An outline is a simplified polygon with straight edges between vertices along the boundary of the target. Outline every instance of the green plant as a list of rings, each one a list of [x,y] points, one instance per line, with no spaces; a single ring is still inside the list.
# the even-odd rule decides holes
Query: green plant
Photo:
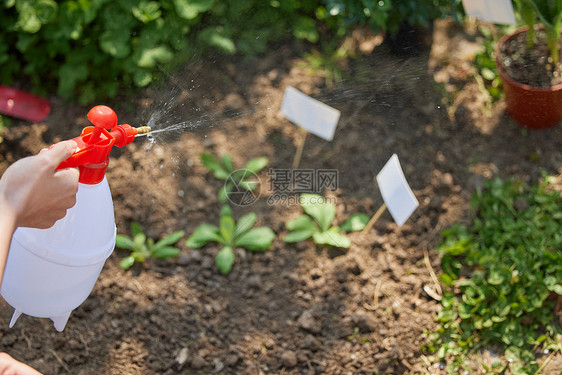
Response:
[[[430,27],[430,25],[435,19],[450,15],[456,15],[459,5],[459,1],[443,0],[419,0],[415,1],[409,0],[392,0],[392,12],[390,12],[387,22],[387,28],[391,34],[396,34],[402,24],[406,24],[412,26],[417,26]]]
[[[213,173],[216,178],[225,181],[218,194],[218,198],[221,203],[226,202],[230,193],[235,189],[243,189],[252,192],[259,186],[259,181],[254,178],[256,174],[260,171],[268,164],[268,157],[258,157],[250,160],[240,169],[235,170],[233,165],[232,158],[227,154],[223,155],[220,160],[213,155],[208,153],[202,153],[200,157],[202,163],[207,169]]]
[[[257,252],[261,252],[269,250],[275,237],[275,233],[269,227],[260,227],[252,228],[258,219],[256,213],[249,213],[243,216],[236,223],[233,217],[231,207],[224,205],[221,210],[219,226],[207,224],[203,224],[197,227],[193,233],[187,240],[185,244],[189,247],[194,248],[200,248],[210,242],[216,242],[223,245],[217,254],[215,259],[216,265],[220,272],[225,275],[229,273],[235,261],[234,248],[238,247]]]
[[[562,14],[562,0],[516,0],[519,10],[520,17],[529,28],[528,37],[528,44],[530,48],[535,42],[535,38],[534,27],[537,22],[543,25],[546,35],[547,44],[554,65],[559,62],[559,45],[561,28]]]
[[[131,254],[121,260],[120,265],[123,269],[128,269],[133,266],[135,262],[143,262],[150,258],[166,259],[178,256],[180,251],[176,248],[172,246],[176,244],[184,235],[184,231],[177,231],[167,235],[155,243],[153,239],[147,238],[141,227],[136,221],[131,224],[131,230],[132,238],[125,235],[118,234],[116,237],[116,247],[131,251]]]
[[[509,365],[512,374],[534,374],[538,367],[534,349],[555,349],[555,341],[561,339],[561,328],[554,319],[554,297],[562,294],[562,202],[561,193],[547,189],[553,177],[546,177],[544,183],[528,186],[520,181],[496,179],[488,182],[484,191],[479,191],[473,196],[472,205],[476,214],[470,226],[456,225],[443,232],[444,239],[437,249],[442,254],[440,279],[447,288],[441,301],[442,310],[436,315],[441,327],[431,336],[432,341],[427,348],[442,360],[450,360],[449,367],[455,372],[464,367],[468,354],[488,345],[495,344],[503,346],[507,358],[515,361]]]
[[[43,94],[54,91],[66,98],[77,98],[85,104],[99,98],[114,97],[119,90],[146,86],[189,58],[197,51],[208,48],[231,54],[237,52],[252,56],[264,52],[268,43],[287,35],[285,30],[291,30],[296,39],[318,40],[315,12],[318,5],[316,1],[302,3],[298,1],[267,1],[163,0],[119,1],[103,0],[88,1],[76,0],[7,0],[0,3],[0,22],[2,26],[0,33],[0,81],[8,84],[14,80],[24,80]]]
[[[42,95],[55,91],[64,98],[76,98],[84,104],[97,100],[115,97],[119,91],[146,86],[162,77],[162,72],[169,72],[203,50],[216,50],[229,54],[237,53],[249,57],[264,53],[271,42],[292,38],[314,43],[324,39],[339,38],[358,25],[368,25],[377,30],[395,28],[386,24],[407,18],[408,22],[417,23],[434,14],[444,14],[451,6],[444,0],[407,1],[403,0],[312,0],[308,1],[296,0],[223,0],[116,0],[5,0],[0,3],[0,65],[0,81],[8,85],[15,80],[25,83]]]
[[[497,43],[491,29],[485,25],[480,25],[479,30],[484,38],[482,45],[482,50],[477,53],[474,58],[473,64],[476,69],[475,78],[480,90],[485,98],[485,104],[488,111],[490,110],[492,105],[503,97],[502,83],[495,61],[494,55]]]
[[[312,52],[304,54],[307,67],[314,72],[321,72],[323,75],[328,88],[332,87],[336,84],[341,81],[344,75],[344,70],[343,66],[345,61],[349,57],[349,53],[345,46],[342,45],[338,47],[335,45],[336,39],[323,43],[321,41],[322,50],[313,49]]]
[[[284,238],[284,242],[293,243],[303,241],[312,237],[313,241],[319,245],[327,245],[342,248],[348,248],[350,245],[350,239],[341,232],[346,232],[362,230],[370,219],[366,214],[355,214],[343,223],[341,227],[336,226],[332,226],[336,211],[335,205],[319,195],[315,194],[301,194],[300,199],[300,203],[305,213],[287,222],[286,227],[290,232]]]
[[[201,14],[209,10],[214,0],[200,0],[194,3],[186,0],[136,1],[111,1],[107,0],[87,1],[66,0],[57,2],[53,0],[8,0],[1,3],[0,20],[4,28],[0,34],[0,63],[4,64],[0,77],[3,82],[10,82],[14,79],[28,78],[34,87],[40,87],[44,93],[55,89],[61,97],[70,98],[77,94],[81,102],[88,103],[99,97],[114,97],[119,89],[125,89],[132,86],[143,87],[158,77],[160,66],[168,66],[176,56],[188,46],[187,36],[191,27],[200,22]]]

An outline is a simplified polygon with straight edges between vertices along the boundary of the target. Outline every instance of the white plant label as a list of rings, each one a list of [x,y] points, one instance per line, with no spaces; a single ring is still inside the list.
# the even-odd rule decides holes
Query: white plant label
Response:
[[[298,90],[288,85],[285,91],[281,109],[283,116],[295,124],[303,128],[309,132],[328,141],[333,139],[336,127],[340,117],[340,111],[312,98]]]
[[[516,22],[511,0],[462,0],[463,6],[466,14],[472,16],[481,20],[498,24],[515,24]]]
[[[407,220],[419,205],[419,203],[409,186],[402,171],[398,157],[395,153],[380,171],[376,178],[383,199],[391,215],[398,226],[402,226]]]

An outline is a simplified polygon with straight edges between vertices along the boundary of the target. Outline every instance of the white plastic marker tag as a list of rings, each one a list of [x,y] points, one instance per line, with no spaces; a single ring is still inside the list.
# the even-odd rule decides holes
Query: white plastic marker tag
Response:
[[[394,154],[385,165],[379,173],[376,178],[383,199],[390,213],[398,226],[402,226],[419,205],[419,203],[410,188],[405,178],[399,162],[398,156]]]
[[[329,141],[333,139],[336,127],[340,117],[340,111],[312,98],[298,90],[288,85],[285,91],[281,109],[281,113],[289,120],[313,134]]]
[[[500,24],[515,24],[516,22],[511,0],[462,0],[463,6],[467,15],[472,16],[484,21]]]

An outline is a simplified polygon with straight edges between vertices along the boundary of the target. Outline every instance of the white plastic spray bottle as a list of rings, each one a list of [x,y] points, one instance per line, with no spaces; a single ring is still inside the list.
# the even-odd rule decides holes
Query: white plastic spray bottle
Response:
[[[63,330],[72,311],[86,300],[91,292],[105,262],[114,249],[116,233],[113,204],[109,187],[105,175],[109,160],[109,154],[113,146],[121,147],[132,142],[138,134],[150,132],[150,127],[134,128],[127,124],[117,125],[117,117],[114,111],[106,106],[96,106],[89,111],[88,118],[95,126],[84,128],[80,136],[73,139],[77,144],[77,149],[71,157],[61,163],[57,169],[78,167],[80,172],[79,185],[75,206],[68,210],[66,216],[49,229],[18,228],[13,236],[1,287],[1,295],[15,310],[10,323],[11,328],[22,313],[39,318],[50,318],[59,332]]]

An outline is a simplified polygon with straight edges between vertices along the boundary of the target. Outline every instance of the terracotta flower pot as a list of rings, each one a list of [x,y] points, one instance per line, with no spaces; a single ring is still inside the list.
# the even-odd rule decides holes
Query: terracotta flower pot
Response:
[[[503,70],[500,56],[501,46],[511,40],[517,35],[527,31],[526,26],[509,35],[502,38],[498,44],[497,52],[495,57],[498,70],[503,83],[508,114],[519,124],[524,127],[535,129],[549,128],[559,123],[562,119],[562,84],[558,84],[554,86],[546,88],[535,87],[515,81]]]

